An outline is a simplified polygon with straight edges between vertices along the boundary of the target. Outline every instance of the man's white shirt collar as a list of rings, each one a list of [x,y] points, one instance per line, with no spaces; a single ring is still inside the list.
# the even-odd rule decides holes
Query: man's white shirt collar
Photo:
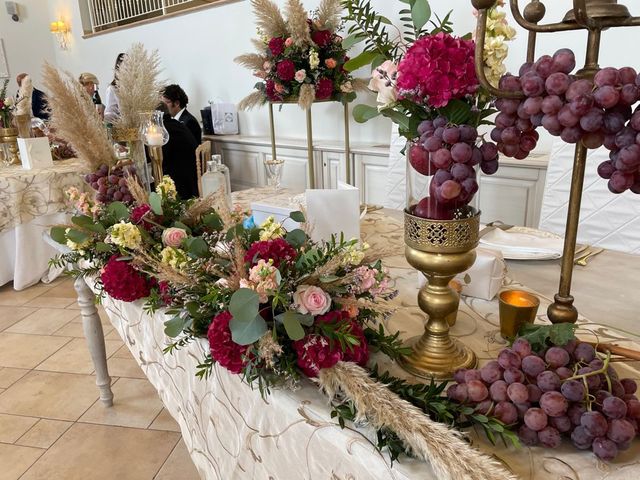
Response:
[[[172,118],[179,121],[180,118],[183,113],[186,109],[186,108],[187,107],[183,108]]]

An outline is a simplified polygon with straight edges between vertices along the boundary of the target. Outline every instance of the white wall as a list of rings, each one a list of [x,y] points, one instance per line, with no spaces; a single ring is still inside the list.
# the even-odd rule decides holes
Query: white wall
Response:
[[[9,72],[12,78],[10,84],[9,91],[13,94],[16,90],[15,75],[24,72],[31,74],[35,87],[40,87],[41,81],[41,66],[45,60],[56,62],[51,36],[49,29],[50,19],[45,0],[19,0],[19,22],[14,22],[6,12],[3,1],[0,6],[0,36],[4,41],[4,47],[8,62]]]
[[[59,17],[71,22],[72,34],[69,50],[63,52],[55,44],[55,57],[58,65],[76,75],[84,71],[94,72],[100,79],[102,93],[112,77],[113,63],[118,52],[126,50],[132,42],[142,42],[150,49],[158,49],[162,58],[163,76],[169,82],[181,84],[190,97],[190,108],[195,113],[210,99],[218,97],[236,102],[251,91],[255,80],[249,71],[235,64],[233,58],[252,49],[250,38],[255,35],[255,26],[249,0],[242,0],[150,24],[83,39],[78,0],[48,0],[49,18],[40,20],[42,24],[34,34],[38,44],[50,43],[43,47],[32,41],[25,47],[16,46],[11,58],[17,63],[17,58],[27,57],[24,69],[31,70],[51,51],[53,39],[46,26],[47,22]],[[635,46],[640,40],[640,28],[611,30],[603,33],[602,65],[640,67],[640,62],[636,58]],[[338,105],[322,104],[314,106],[314,133],[316,138],[340,140],[342,136],[342,112]],[[462,35],[474,29],[475,23],[470,0],[431,0],[431,6],[436,13],[443,15],[451,8],[456,33]],[[539,35],[538,55],[550,53],[561,47],[571,47],[580,59],[584,57],[586,36],[584,32]],[[352,142],[389,143],[390,122],[385,119],[377,119],[361,126],[351,120]],[[305,137],[304,114],[296,106],[286,106],[276,119],[276,132],[284,137]],[[264,109],[241,114],[241,129],[243,134],[268,135],[268,112]],[[512,44],[507,64],[514,72],[525,59],[526,33],[510,19],[520,35]],[[550,0],[546,2],[548,21],[560,19],[571,6],[570,0]],[[398,0],[372,0],[372,5],[390,18],[397,19],[397,11],[405,5]],[[4,36],[4,25],[11,20],[5,15],[0,22],[0,36]],[[544,138],[538,150],[549,151],[550,140]],[[305,0],[305,6],[309,9],[315,8],[320,0]],[[359,101],[375,102],[374,95],[360,95]],[[633,5],[632,14],[640,15],[640,7]],[[24,1],[20,4],[37,4],[39,0]],[[369,73],[364,69],[356,73],[364,77]],[[281,6],[285,0],[276,0]]]

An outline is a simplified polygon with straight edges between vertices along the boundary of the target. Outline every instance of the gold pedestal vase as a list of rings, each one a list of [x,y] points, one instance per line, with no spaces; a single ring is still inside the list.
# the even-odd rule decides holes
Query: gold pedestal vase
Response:
[[[459,294],[449,286],[449,282],[458,274],[470,268],[476,260],[475,250],[479,240],[479,211],[470,208],[468,218],[449,220],[434,220],[422,218],[405,211],[405,255],[408,263],[424,274],[428,281],[418,294],[418,305],[428,316],[424,334],[411,344],[412,353],[401,361],[401,366],[407,371],[419,377],[442,379],[452,378],[454,372],[461,368],[474,368],[477,364],[477,358],[471,350],[449,334],[449,322],[454,319],[459,305]]]
[[[19,155],[19,151],[17,142],[18,134],[18,130],[15,128],[0,128],[0,143],[4,143],[7,145],[8,157],[5,162],[9,165],[18,165],[21,163]]]
[[[14,116],[15,121],[18,131],[18,138],[31,138],[31,118],[32,118],[30,114],[23,114]]]

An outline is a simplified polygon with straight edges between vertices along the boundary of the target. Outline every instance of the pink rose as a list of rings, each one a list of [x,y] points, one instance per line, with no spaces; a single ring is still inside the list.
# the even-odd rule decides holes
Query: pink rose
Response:
[[[285,41],[285,47],[291,47],[293,44],[294,43],[292,38],[290,37],[288,37]]]
[[[301,83],[305,80],[306,76],[306,71],[303,69],[299,69],[295,74],[295,80],[300,83]]]
[[[299,285],[293,296],[293,300],[297,307],[297,311],[302,314],[321,315],[325,313],[329,310],[331,303],[331,297],[319,287],[307,285]]]
[[[378,93],[377,102],[383,105],[388,105],[395,102],[397,99],[397,95],[395,86],[392,81],[395,77],[398,67],[391,60],[387,60],[381,65],[373,71],[371,79],[369,83],[368,88],[373,91]]]
[[[274,87],[276,92],[281,93],[285,93],[286,89],[285,88],[282,84],[278,83],[276,83]]]
[[[376,283],[375,270],[368,268],[370,267],[362,266],[355,269],[356,276],[358,283],[358,293],[363,293],[369,291]]]
[[[188,236],[186,230],[179,228],[172,227],[164,230],[162,234],[162,241],[165,246],[177,248],[181,245],[183,240]]]

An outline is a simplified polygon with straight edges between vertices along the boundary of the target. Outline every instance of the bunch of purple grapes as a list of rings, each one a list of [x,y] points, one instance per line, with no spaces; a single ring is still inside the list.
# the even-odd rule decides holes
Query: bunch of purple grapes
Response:
[[[568,436],[578,449],[591,449],[600,458],[608,461],[613,459],[619,451],[629,448],[631,441],[639,434],[640,402],[636,396],[637,384],[631,379],[619,379],[611,365],[604,369],[605,364],[590,344],[572,340],[562,347],[554,345],[536,354],[526,339],[520,338],[509,348],[501,350],[496,361],[491,361],[479,369],[460,370],[455,373],[455,383],[448,388],[447,395],[451,399],[474,407],[478,413],[493,416],[516,429],[523,444],[556,448],[560,445],[562,435]]]
[[[611,151],[610,160],[602,163],[598,170],[599,176],[609,180],[608,187],[614,193],[621,193],[629,189],[640,194],[640,142],[640,135],[640,114],[632,114],[632,107],[640,98],[640,77],[633,68],[605,68],[597,72],[593,80],[580,79],[570,74],[576,66],[575,54],[569,49],[560,49],[552,56],[544,55],[534,63],[526,63],[520,69],[519,76],[506,75],[501,78],[499,86],[502,90],[525,93],[523,99],[498,99],[495,107],[500,111],[495,120],[496,127],[491,134],[491,138],[498,143],[499,150],[507,156],[522,159],[535,147],[538,137],[535,128],[542,126],[551,134],[570,144],[581,142],[586,148],[595,149],[603,145]]]
[[[129,204],[134,200],[127,186],[126,179],[128,176],[135,175],[136,171],[135,166],[117,167],[111,169],[106,165],[101,165],[96,172],[85,175],[85,180],[96,192],[96,201],[102,203],[110,203],[114,201],[120,201]]]
[[[411,145],[409,149],[409,161],[413,168],[422,175],[434,175],[430,185],[430,195],[443,205],[452,205],[459,206],[469,203],[478,188],[474,166],[480,165],[481,170],[488,175],[495,173],[498,168],[498,148],[493,142],[484,142],[478,146],[478,132],[476,128],[470,125],[451,125],[445,117],[438,117],[433,120],[422,121],[418,127],[418,132],[421,136],[419,141]]]

